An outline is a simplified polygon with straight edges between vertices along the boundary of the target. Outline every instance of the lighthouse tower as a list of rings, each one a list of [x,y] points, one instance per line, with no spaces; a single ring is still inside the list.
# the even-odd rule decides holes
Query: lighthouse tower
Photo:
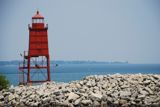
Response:
[[[50,60],[48,44],[48,36],[47,29],[48,31],[48,26],[44,21],[44,17],[37,11],[35,15],[32,18],[32,24],[30,25],[28,25],[29,33],[29,46],[28,51],[26,51],[25,50],[24,55],[20,55],[23,57],[23,62],[19,67],[20,74],[19,76],[20,84],[32,83],[36,83],[41,82],[50,81]]]

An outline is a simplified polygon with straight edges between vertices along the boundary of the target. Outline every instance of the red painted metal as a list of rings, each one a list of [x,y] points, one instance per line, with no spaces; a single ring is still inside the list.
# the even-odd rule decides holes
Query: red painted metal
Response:
[[[32,18],[32,26],[28,25],[29,33],[29,47],[28,52],[24,52],[23,59],[23,64],[19,66],[19,70],[21,75],[20,83],[24,84],[27,83],[33,83],[49,81],[51,80],[50,77],[50,60],[48,44],[48,35],[47,31],[48,29],[48,25],[44,23],[44,17],[38,13],[40,12],[38,10],[36,14]],[[41,73],[38,71],[45,70],[47,75],[46,79],[42,79],[36,80],[36,78],[35,77],[33,81],[31,77],[31,74],[33,74],[32,70],[36,70],[34,69],[38,70],[36,72]],[[26,79],[25,78],[24,74],[27,74]],[[24,71],[27,70],[27,72]],[[41,60],[40,58],[41,56]]]

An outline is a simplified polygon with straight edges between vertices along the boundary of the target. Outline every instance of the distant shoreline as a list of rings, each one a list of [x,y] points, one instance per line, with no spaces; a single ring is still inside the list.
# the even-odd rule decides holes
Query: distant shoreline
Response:
[[[75,61],[77,60],[73,61],[71,59],[71,61],[57,60],[53,61],[55,60],[51,60],[51,64],[129,64],[128,61],[111,61],[113,62],[105,61],[81,61],[79,60]],[[14,60],[12,61],[0,61],[0,65],[17,65],[23,61],[18,60]]]

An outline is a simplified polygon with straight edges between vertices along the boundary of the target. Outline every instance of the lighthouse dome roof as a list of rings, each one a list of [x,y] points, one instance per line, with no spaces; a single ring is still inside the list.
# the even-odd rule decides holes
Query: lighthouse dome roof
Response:
[[[44,19],[44,18],[39,12],[38,10],[36,13],[32,18],[33,19]]]

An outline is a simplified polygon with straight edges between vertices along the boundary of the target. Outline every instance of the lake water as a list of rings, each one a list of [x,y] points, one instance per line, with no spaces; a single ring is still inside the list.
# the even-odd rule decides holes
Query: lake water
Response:
[[[60,64],[59,66],[55,67],[56,66],[51,66],[51,78],[53,81],[60,82],[68,82],[76,80],[79,80],[86,76],[91,75],[98,75],[113,74],[117,73],[124,74],[133,74],[137,73],[150,74],[160,74],[160,64]],[[5,75],[12,85],[17,85],[19,81],[18,74],[18,66],[14,65],[6,65],[4,66],[0,66],[0,74],[1,74]],[[43,75],[39,76],[41,78],[42,76]]]

